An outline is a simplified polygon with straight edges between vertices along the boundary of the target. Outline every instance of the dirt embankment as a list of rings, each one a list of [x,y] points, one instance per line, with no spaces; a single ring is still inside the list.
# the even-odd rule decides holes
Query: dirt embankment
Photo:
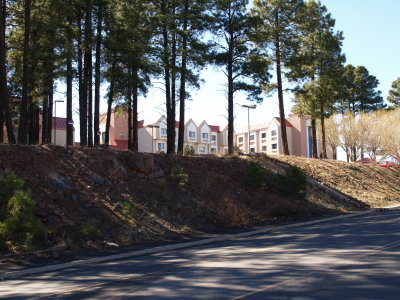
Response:
[[[299,167],[309,176],[321,183],[340,192],[345,195],[358,200],[372,207],[382,207],[392,205],[400,204],[400,167],[395,167],[385,168],[370,164],[350,163],[339,161],[330,160],[312,159],[289,156],[272,156],[271,159]]]
[[[347,176],[339,181],[346,183],[349,195],[368,204],[345,202],[328,194],[316,186],[309,185],[307,197],[303,200],[283,197],[277,189],[270,185],[260,188],[249,187],[246,183],[245,171],[248,165],[248,158],[186,157],[134,154],[128,151],[119,152],[105,149],[72,149],[57,147],[27,147],[3,145],[0,149],[0,174],[11,170],[25,180],[37,204],[36,215],[42,220],[47,232],[41,248],[57,246],[66,249],[77,250],[83,247],[105,248],[105,242],[120,244],[137,244],[196,236],[205,233],[254,226],[278,221],[284,218],[304,218],[345,212],[364,208],[376,202],[364,201],[372,197],[358,197],[372,184],[366,177],[379,175],[381,182],[377,183],[384,190],[399,191],[397,170],[376,169],[376,174],[366,168],[343,165],[343,169],[332,183],[320,175],[314,167],[304,168],[307,173],[343,192],[347,192],[332,184],[342,176]],[[284,172],[284,167],[274,159],[258,157],[260,164],[273,172]],[[324,169],[332,173],[341,168],[330,167],[330,162],[305,160],[305,164],[325,164]],[[178,176],[170,176],[178,166]],[[380,197],[385,199],[390,196],[385,192]],[[291,159],[293,164],[298,164],[295,158]],[[364,179],[356,179],[361,173]]]

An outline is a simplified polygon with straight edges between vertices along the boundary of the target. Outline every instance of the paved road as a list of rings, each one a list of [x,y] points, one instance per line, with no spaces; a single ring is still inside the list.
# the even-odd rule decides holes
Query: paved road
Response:
[[[129,299],[133,298],[144,299],[348,299],[400,299],[400,211],[390,211],[371,214],[366,216],[299,228],[277,233],[262,235],[205,246],[194,249],[187,249],[89,266],[36,275],[0,282],[0,299]]]

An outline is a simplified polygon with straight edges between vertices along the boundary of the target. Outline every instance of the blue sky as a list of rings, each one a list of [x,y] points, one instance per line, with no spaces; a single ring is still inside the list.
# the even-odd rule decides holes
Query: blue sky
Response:
[[[392,82],[400,76],[400,37],[399,33],[400,25],[400,0],[321,0],[336,21],[336,29],[344,32],[343,51],[346,55],[347,63],[357,66],[362,65],[366,67],[372,75],[376,76],[380,82],[379,88],[382,92],[382,95],[385,99]],[[199,91],[193,91],[193,101],[189,102],[186,115],[199,122],[205,119],[211,124],[222,125],[226,123],[226,101],[223,90],[223,85],[226,81],[220,70],[211,67],[203,72],[203,77],[206,82]],[[278,116],[277,95],[265,99],[262,105],[258,105],[256,110],[251,110],[251,124],[268,122],[274,116]],[[144,118],[155,119],[163,111],[155,108],[158,102],[159,107],[163,108],[162,92],[153,90],[140,106]],[[235,98],[235,113],[236,119],[234,124],[238,127],[247,126],[247,111],[239,106],[248,103],[243,95],[238,94]],[[290,94],[285,94],[285,101],[286,114],[288,114],[292,105]]]
[[[382,95],[385,99],[392,82],[400,76],[400,37],[399,33],[400,25],[400,0],[321,0],[336,21],[336,29],[344,32],[343,51],[346,55],[347,63],[357,66],[362,65],[366,67],[372,75],[376,76],[380,82],[379,88],[382,92]],[[186,113],[187,119],[191,118],[198,123],[205,119],[211,125],[226,125],[227,103],[223,89],[226,80],[220,69],[210,67],[201,74],[205,81],[200,90],[191,92],[193,101],[188,101]],[[139,118],[144,119],[146,124],[156,121],[164,111],[164,93],[159,89],[152,89],[146,97],[139,100]],[[277,95],[265,98],[262,104],[257,106],[257,109],[251,111],[251,124],[268,122],[274,116],[279,116]],[[242,127],[247,125],[247,111],[239,106],[248,103],[243,95],[237,94],[235,98],[235,127]],[[285,94],[285,101],[286,116],[290,111],[291,105],[291,94]],[[101,110],[106,111],[105,99],[102,103]],[[76,115],[74,119],[76,128],[79,123]],[[60,106],[60,116],[62,116],[62,110]]]

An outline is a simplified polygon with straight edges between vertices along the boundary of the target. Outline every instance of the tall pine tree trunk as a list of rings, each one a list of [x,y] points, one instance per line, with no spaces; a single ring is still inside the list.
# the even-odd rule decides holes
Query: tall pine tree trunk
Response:
[[[86,0],[85,21],[85,38],[84,45],[85,43],[84,66],[84,87],[86,91],[86,95],[87,107],[87,124],[88,128],[87,133],[87,143],[89,147],[93,147],[93,112],[92,91],[93,77],[92,54],[92,40],[93,36],[92,23],[92,16],[93,0]]]
[[[67,33],[67,46],[66,44],[67,53],[66,66],[67,64],[66,81],[67,94],[66,103],[66,123],[67,121],[66,128],[67,128],[66,135],[66,146],[73,146],[73,123],[72,125],[73,117],[72,111],[73,93],[73,68],[72,64],[73,56],[73,39],[72,32],[69,30]],[[68,25],[72,27],[72,17],[68,15]]]
[[[101,62],[101,57],[102,35],[103,13],[103,0],[98,0],[97,28],[96,49],[95,75],[95,88],[94,111],[94,145],[95,147],[99,146],[100,142],[99,127],[100,93],[100,84],[101,76],[100,72]]]
[[[43,107],[42,112],[42,144],[46,144],[48,139],[47,140],[48,124],[48,118],[47,118],[49,106],[49,99],[47,90],[46,88],[48,87],[45,87],[44,91],[44,95],[42,107]]]
[[[182,45],[182,57],[180,81],[180,92],[179,96],[180,106],[180,111],[178,141],[178,154],[182,156],[184,152],[184,147],[185,115],[186,88],[186,83],[187,61],[187,40],[188,36],[187,35],[188,24],[189,0],[185,0],[184,8],[183,21]]]
[[[128,149],[132,151],[132,77],[131,60],[131,56],[129,56],[128,68],[128,72],[129,76],[127,90],[127,99],[128,117]]]
[[[321,123],[321,127],[322,137],[321,135],[322,143],[322,157],[323,159],[327,159],[326,139],[325,128],[325,118],[324,105],[323,101],[320,101],[320,113]]]
[[[87,144],[87,84],[84,79],[85,78],[83,68],[83,48],[82,37],[83,33],[82,26],[82,14],[78,14],[77,21],[79,30],[78,37],[78,70],[79,92],[79,110],[80,132],[80,145],[86,148]]]
[[[29,93],[30,72],[29,69],[30,47],[30,34],[31,20],[31,16],[32,0],[24,0],[24,31],[23,54],[23,67],[22,90],[22,97],[20,107],[20,113],[18,133],[18,142],[22,144],[26,144],[27,142],[28,111]]]
[[[7,132],[8,142],[12,144],[16,143],[13,127],[9,103],[9,98],[7,84],[6,56],[6,40],[5,35],[6,23],[6,0],[1,0],[0,15],[0,69],[0,102],[2,105],[2,109],[5,123]],[[3,124],[0,129],[3,133]]]
[[[171,31],[172,31],[171,37],[172,37],[171,72],[171,122],[168,122],[168,127],[169,125],[168,131],[170,131],[172,139],[171,144],[172,151],[168,153],[176,153],[176,129],[175,131],[176,125],[176,72],[177,52],[177,48],[176,19],[175,21],[176,10],[175,12],[176,4],[173,0],[173,19]]]
[[[314,158],[318,158],[317,143],[317,134],[316,123],[316,119],[314,118],[311,119],[312,135],[312,157]]]
[[[108,97],[107,110],[106,126],[105,137],[104,145],[108,148],[109,146],[110,128],[111,122],[112,106],[114,95],[114,76],[116,64],[116,59],[115,54],[112,59],[111,71],[111,75],[109,91]]]
[[[230,155],[234,154],[234,89],[233,85],[234,81],[233,76],[233,63],[234,57],[233,59],[235,45],[234,44],[234,29],[230,25],[228,31],[229,31],[228,56],[227,74],[228,76],[228,134],[228,154]]]
[[[164,18],[162,27],[163,45],[163,53],[164,73],[165,81],[166,103],[167,125],[167,153],[169,154],[174,152],[174,140],[175,130],[173,133],[171,130],[171,122],[174,123],[171,106],[172,105],[171,98],[171,87],[170,70],[169,51],[170,53],[169,45],[168,22]],[[169,14],[167,9],[166,0],[161,0],[161,12],[166,18]]]
[[[49,78],[48,87],[48,107],[47,116],[45,116],[47,119],[47,131],[46,138],[47,136],[46,144],[50,144],[52,141],[53,120],[53,114],[54,88],[54,81],[52,77]]]
[[[93,147],[93,87],[93,76],[92,59],[92,55],[90,55],[90,65],[88,64],[89,69],[88,88],[88,145],[89,147]]]
[[[280,117],[281,121],[281,136],[283,147],[283,151],[285,155],[289,155],[289,150],[287,138],[287,134],[286,123],[284,107],[283,91],[282,80],[281,64],[280,41],[279,36],[277,36],[275,42],[275,48],[276,64],[277,82],[278,88],[279,110]]]
[[[133,81],[132,92],[133,99],[132,100],[132,113],[133,117],[132,132],[132,147],[131,151],[138,152],[138,79],[139,81],[138,75],[138,71],[137,67],[133,67],[132,70]]]

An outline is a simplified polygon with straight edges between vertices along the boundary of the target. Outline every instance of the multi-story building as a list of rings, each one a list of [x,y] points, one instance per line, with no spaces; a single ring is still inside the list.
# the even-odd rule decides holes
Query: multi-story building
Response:
[[[197,154],[215,154],[222,153],[220,143],[220,126],[209,125],[205,120],[199,126],[191,119],[185,123],[184,142],[184,147],[187,147],[193,150]],[[138,130],[139,147],[139,151],[144,152],[165,152],[167,145],[167,121],[165,116],[161,116],[155,123],[144,126]],[[175,131],[176,129],[176,137],[178,137],[179,126],[179,122],[176,122]],[[178,139],[176,139],[176,150]]]
[[[247,127],[237,130],[236,138],[235,142],[241,152],[248,153],[283,154],[283,147],[281,135],[281,118],[274,118],[269,122]],[[307,157],[312,157],[311,123],[309,118],[301,118],[296,115],[292,114],[285,121],[288,142],[289,152],[291,155]]]
[[[281,134],[281,122],[280,118],[274,118],[269,122],[255,125],[237,130],[234,134],[234,141],[240,152],[248,153],[283,154],[283,148]],[[221,130],[219,126],[210,125],[204,120],[198,125],[191,119],[185,123],[184,142],[184,146],[191,149],[197,154],[228,154],[228,125]],[[301,118],[292,114],[285,120],[286,124],[289,152],[291,155],[307,157],[312,157],[311,123],[308,118]],[[167,151],[167,120],[165,116],[161,116],[155,123],[145,125],[143,120],[138,122],[138,148],[140,152],[158,153]],[[110,129],[110,139],[109,144],[112,148],[121,150],[128,148],[128,121],[127,114],[117,114],[113,113],[111,116]],[[100,122],[101,142],[104,144],[106,115],[104,114],[100,116]],[[175,122],[176,138],[179,131],[179,122]],[[175,146],[177,150],[178,139],[177,137]]]
[[[110,121],[109,142],[109,146],[113,149],[117,150],[121,150],[128,149],[128,139],[129,135],[128,130],[128,113],[119,113],[113,110]],[[107,116],[106,113],[100,115],[99,119],[100,141],[101,145],[105,143],[106,122]],[[138,129],[142,128],[144,124],[144,120],[138,122]]]

